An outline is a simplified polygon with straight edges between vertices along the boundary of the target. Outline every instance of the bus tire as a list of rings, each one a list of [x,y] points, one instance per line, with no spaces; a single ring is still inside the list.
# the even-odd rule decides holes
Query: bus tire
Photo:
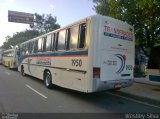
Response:
[[[44,75],[44,83],[47,88],[50,89],[53,87],[52,81],[52,77],[50,72],[48,71],[46,71]]]
[[[23,65],[22,67],[21,65],[21,75],[24,76],[25,76],[24,69]]]

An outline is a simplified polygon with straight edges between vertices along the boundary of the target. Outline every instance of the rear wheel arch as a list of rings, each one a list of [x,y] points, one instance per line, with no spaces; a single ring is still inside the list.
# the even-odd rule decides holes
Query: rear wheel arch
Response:
[[[51,75],[51,73],[49,69],[45,69],[43,73],[43,81],[44,79],[46,74],[48,71]]]
[[[45,69],[43,75],[43,80],[46,87],[50,89],[53,87],[52,80],[52,75],[49,69]]]
[[[25,76],[24,67],[25,66],[21,65],[21,73],[24,77]]]

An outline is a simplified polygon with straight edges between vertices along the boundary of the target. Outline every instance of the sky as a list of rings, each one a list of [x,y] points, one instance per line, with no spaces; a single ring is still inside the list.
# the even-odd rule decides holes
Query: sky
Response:
[[[0,46],[4,44],[3,43],[5,40],[6,35],[13,36],[14,33],[26,30],[26,29],[30,29],[28,24],[16,23],[12,22],[8,22],[8,10],[21,12],[32,13],[32,14],[37,13],[41,15],[44,14],[52,14],[52,16],[56,16],[57,18],[57,23],[61,25],[61,27],[62,27],[76,21],[92,15],[95,15],[96,13],[93,9],[94,2],[93,4],[92,0],[0,0]]]

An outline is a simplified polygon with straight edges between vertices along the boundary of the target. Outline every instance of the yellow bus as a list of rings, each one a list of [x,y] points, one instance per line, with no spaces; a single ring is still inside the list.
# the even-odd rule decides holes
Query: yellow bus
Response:
[[[12,48],[14,49],[10,49],[3,51],[2,60],[2,64],[10,69],[15,68],[17,68],[18,65],[17,64],[18,57],[17,56],[17,48]]]

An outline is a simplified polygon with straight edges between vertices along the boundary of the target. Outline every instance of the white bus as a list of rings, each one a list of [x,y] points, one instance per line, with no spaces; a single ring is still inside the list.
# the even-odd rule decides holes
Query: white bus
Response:
[[[132,26],[124,22],[105,16],[96,15],[84,19],[67,26],[27,41],[20,45],[20,52],[21,50],[19,61],[20,61],[18,69],[23,75],[27,74],[38,78],[43,80],[47,88],[51,88],[52,84],[71,89],[83,92],[95,92],[105,90],[114,89],[118,89],[123,88],[129,86],[133,83],[133,74],[135,49],[134,36],[134,30]]]
[[[3,51],[2,60],[2,64],[10,69],[18,68],[17,62],[18,58],[17,53],[17,48],[12,48],[14,49],[10,49]]]

